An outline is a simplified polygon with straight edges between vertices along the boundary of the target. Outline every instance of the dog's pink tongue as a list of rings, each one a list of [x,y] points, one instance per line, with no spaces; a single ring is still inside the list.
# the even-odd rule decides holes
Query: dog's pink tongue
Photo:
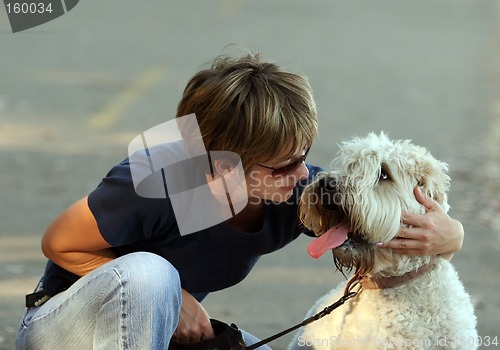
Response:
[[[340,226],[338,227],[334,227],[325,232],[324,234],[317,238],[312,241],[308,246],[308,252],[313,258],[318,259],[325,251],[333,249],[343,244],[347,237],[348,231],[349,233],[349,228],[344,226]]]

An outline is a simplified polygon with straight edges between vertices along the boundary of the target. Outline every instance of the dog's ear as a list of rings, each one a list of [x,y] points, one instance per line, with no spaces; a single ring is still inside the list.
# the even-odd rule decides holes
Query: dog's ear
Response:
[[[450,187],[450,177],[448,174],[448,164],[436,159],[427,151],[425,151],[425,156],[419,159],[417,157],[417,184],[425,195],[432,198],[442,206],[445,211],[449,211],[449,206],[447,200],[447,193]]]

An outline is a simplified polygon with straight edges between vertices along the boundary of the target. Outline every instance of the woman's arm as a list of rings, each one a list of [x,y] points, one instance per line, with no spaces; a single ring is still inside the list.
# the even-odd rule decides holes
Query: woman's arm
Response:
[[[426,214],[419,214],[403,213],[402,218],[403,223],[412,226],[407,228],[401,228],[398,234],[398,237],[384,244],[378,244],[379,247],[386,248],[391,248],[395,253],[407,255],[439,255],[448,260],[451,260],[453,254],[461,249],[463,243],[464,233],[462,224],[458,221],[452,218],[442,209],[440,205],[431,198],[425,196],[417,186],[414,191],[416,199],[426,208]]]
[[[42,250],[46,257],[66,270],[79,276],[83,276],[116,257],[110,246],[101,235],[94,217],[88,206],[87,196],[72,205],[57,217],[47,229],[42,239]],[[180,343],[190,343],[214,337],[208,314],[197,300],[187,292],[182,289],[182,304],[178,326],[174,334],[174,340]]]
[[[79,276],[85,275],[98,267],[115,258],[110,246],[104,239],[99,230],[95,219],[89,208],[86,196],[72,205],[60,214],[50,225],[47,229],[42,239],[42,250],[45,256],[61,267]]]

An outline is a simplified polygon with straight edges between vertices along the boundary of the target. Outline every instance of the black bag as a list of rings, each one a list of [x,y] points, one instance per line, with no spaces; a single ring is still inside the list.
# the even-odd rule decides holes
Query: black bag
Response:
[[[214,333],[215,337],[210,339],[204,340],[203,341],[191,344],[181,344],[171,341],[169,346],[169,350],[244,350],[246,347],[241,331],[233,324],[229,325],[223,322],[213,319],[210,320]]]

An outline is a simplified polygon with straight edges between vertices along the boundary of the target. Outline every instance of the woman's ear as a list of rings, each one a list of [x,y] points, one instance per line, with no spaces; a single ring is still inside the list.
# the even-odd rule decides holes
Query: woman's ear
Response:
[[[224,176],[230,172],[235,166],[232,161],[222,158],[220,159],[214,159],[213,162],[213,169],[214,173],[220,176]]]

